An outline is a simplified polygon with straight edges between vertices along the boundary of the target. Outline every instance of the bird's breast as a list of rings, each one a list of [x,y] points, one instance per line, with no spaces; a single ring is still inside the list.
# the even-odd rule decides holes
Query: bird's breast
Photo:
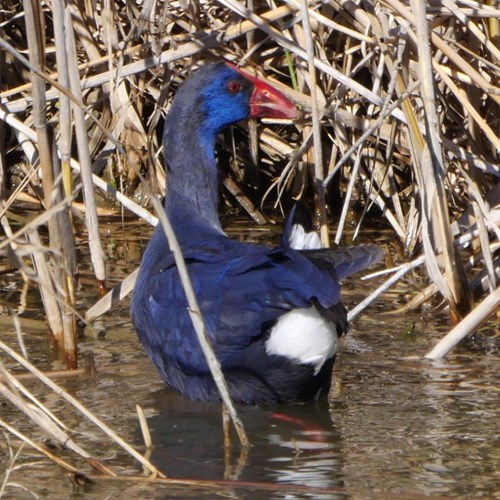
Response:
[[[338,337],[336,324],[323,318],[315,307],[313,306],[307,308],[295,309],[281,316],[272,328],[266,343],[266,354],[283,356],[299,364],[308,364],[313,366],[316,374],[320,371],[326,360],[334,356],[337,350]]]

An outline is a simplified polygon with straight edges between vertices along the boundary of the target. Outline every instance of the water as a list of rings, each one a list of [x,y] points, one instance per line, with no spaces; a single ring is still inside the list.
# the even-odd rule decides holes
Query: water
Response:
[[[248,452],[241,452],[233,435],[232,453],[223,453],[220,405],[189,401],[165,387],[139,345],[128,319],[128,304],[126,300],[103,318],[100,333],[88,330],[80,342],[80,352],[93,351],[99,376],[94,380],[81,378],[60,383],[136,448],[144,451],[134,405],[140,405],[146,413],[154,444],[150,459],[171,478],[222,481],[209,487],[95,479],[92,483],[74,485],[60,468],[25,446],[9,479],[44,498],[173,498],[186,497],[279,498],[363,498],[500,498],[499,443],[498,326],[492,323],[457,349],[447,362],[432,363],[419,359],[446,331],[446,317],[434,310],[387,317],[380,313],[395,307],[405,291],[402,283],[398,292],[385,297],[353,323],[353,329],[343,343],[342,352],[335,369],[335,385],[329,402],[276,407],[239,406],[238,410],[253,446]],[[32,383],[28,385],[75,431],[87,433],[75,436],[78,443],[120,475],[141,475],[141,467],[81,416],[72,411],[58,398]],[[142,229],[113,223],[108,226],[109,273],[117,280],[133,269],[140,254],[140,245],[147,236]],[[32,359],[42,368],[60,368],[43,338],[30,335],[25,339]],[[0,399],[1,418],[12,423],[33,438],[44,435]],[[358,282],[346,288],[346,303],[355,304],[366,291],[368,285]],[[15,308],[20,296],[15,289],[21,285],[8,277],[1,277],[0,287],[10,287],[9,304]],[[85,304],[90,306],[96,298],[89,271],[83,268]],[[0,481],[8,464],[7,439],[0,439]],[[27,491],[11,486],[6,489],[5,498],[34,498]],[[55,447],[54,452],[79,467],[89,470],[75,455]],[[36,316],[40,306],[33,289],[28,294],[29,313]],[[15,346],[15,336],[2,331],[0,339]],[[252,232],[254,239],[268,239],[269,231]],[[19,443],[12,438],[13,448]]]

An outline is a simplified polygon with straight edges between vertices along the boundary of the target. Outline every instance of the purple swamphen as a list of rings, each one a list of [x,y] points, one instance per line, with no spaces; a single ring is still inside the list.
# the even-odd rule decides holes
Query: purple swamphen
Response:
[[[222,230],[218,216],[218,176],[214,149],[217,134],[225,127],[251,117],[298,118],[297,109],[285,96],[266,83],[241,71],[231,64],[221,62],[204,66],[185,81],[178,91],[168,113],[163,139],[167,182],[165,209],[178,238],[205,321],[208,334],[234,400],[247,403],[285,403],[314,399],[328,393],[339,335],[347,330],[346,312],[340,301],[340,279],[365,268],[380,259],[381,251],[374,246],[354,247],[341,250],[324,249],[299,251],[292,248],[290,227],[286,230],[282,245],[276,248],[230,240]],[[218,400],[219,396],[189,317],[186,299],[176,266],[160,224],[146,248],[133,294],[131,310],[133,322],[144,348],[168,385],[190,398],[202,400]]]

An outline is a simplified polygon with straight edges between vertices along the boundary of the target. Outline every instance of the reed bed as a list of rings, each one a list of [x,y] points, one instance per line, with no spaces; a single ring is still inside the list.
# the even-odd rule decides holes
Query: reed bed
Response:
[[[105,256],[99,235],[100,209],[121,210],[154,226],[158,221],[158,197],[164,195],[165,173],[162,166],[161,133],[164,114],[179,84],[198,64],[225,58],[270,81],[297,102],[304,112],[304,120],[295,124],[250,123],[220,137],[219,154],[230,167],[222,173],[225,207],[240,204],[259,223],[277,215],[273,209],[300,199],[315,207],[315,222],[325,244],[355,241],[365,226],[376,221],[399,241],[405,257],[395,264],[387,260],[386,282],[368,299],[368,303],[414,268],[428,277],[428,286],[396,314],[433,299],[444,303],[450,318],[450,336],[432,358],[445,356],[456,343],[498,312],[500,301],[500,229],[499,138],[500,10],[494,2],[482,3],[471,0],[438,0],[430,2],[390,0],[371,1],[225,0],[190,2],[117,2],[4,0],[0,9],[0,216],[3,232],[0,238],[0,271],[19,273],[23,280],[38,283],[50,332],[65,352],[68,368],[77,367],[76,318],[92,321],[131,291],[134,273],[88,311],[77,310],[78,261],[75,250],[74,211],[83,212],[88,231],[88,243],[95,277],[106,289]],[[20,215],[26,206],[36,209],[37,216],[27,220]]]

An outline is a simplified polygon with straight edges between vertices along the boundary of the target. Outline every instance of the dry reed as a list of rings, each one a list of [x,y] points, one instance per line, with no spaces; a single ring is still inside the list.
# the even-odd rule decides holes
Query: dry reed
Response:
[[[0,220],[3,229],[0,252],[26,281],[34,280],[39,286],[50,331],[66,351],[68,366],[76,366],[77,348],[75,340],[76,268],[71,208],[82,195],[89,236],[89,247],[96,278],[105,281],[95,188],[150,225],[159,221],[148,209],[157,204],[155,196],[165,191],[159,139],[164,112],[180,82],[200,63],[223,58],[251,66],[295,100],[311,118],[297,125],[298,137],[291,128],[248,127],[253,150],[247,155],[226,140],[225,150],[234,152],[233,168],[223,173],[233,193],[246,192],[239,167],[259,162],[267,175],[253,181],[260,197],[252,199],[255,204],[301,198],[314,203],[324,243],[336,221],[335,243],[346,240],[345,226],[355,223],[357,235],[370,212],[376,214],[401,242],[408,262],[386,271],[393,274],[374,296],[423,263],[431,284],[406,307],[417,307],[437,294],[446,300],[452,324],[463,320],[458,339],[474,330],[498,310],[500,191],[499,140],[500,8],[471,0],[438,0],[431,2],[389,0],[353,2],[338,0],[315,2],[292,0],[243,3],[237,0],[189,2],[109,2],[4,0],[0,12]],[[103,313],[133,288],[135,273],[89,311],[81,311],[90,321]],[[28,199],[41,211],[36,218],[19,226],[16,214]],[[48,239],[41,237],[39,229],[49,226]],[[439,355],[445,356],[454,344],[452,340]],[[473,301],[485,296],[477,309]]]

